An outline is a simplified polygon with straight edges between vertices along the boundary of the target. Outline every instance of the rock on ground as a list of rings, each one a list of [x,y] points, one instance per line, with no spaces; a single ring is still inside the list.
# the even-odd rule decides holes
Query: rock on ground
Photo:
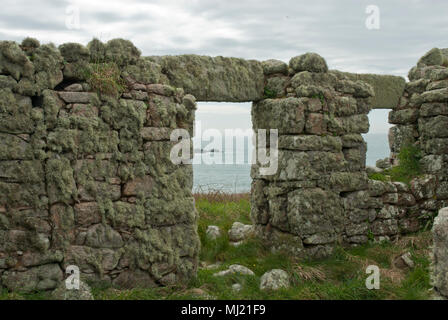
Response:
[[[288,288],[290,284],[289,281],[289,276],[287,272],[283,270],[279,269],[274,269],[267,272],[261,277],[260,284],[260,289],[263,290],[277,290],[281,288]]]
[[[376,161],[376,167],[380,168],[381,169],[386,169],[390,167],[391,167],[391,163],[389,158],[383,158],[385,159],[380,159]]]
[[[216,298],[200,288],[193,288],[189,290],[186,293],[194,296],[203,300],[215,300]]]
[[[237,283],[236,283],[232,285],[232,289],[234,292],[238,292],[241,291],[242,287],[241,284]]]
[[[244,266],[236,264],[232,265],[230,265],[228,269],[215,273],[214,276],[224,276],[232,274],[250,275],[254,275],[254,272],[248,268]]]
[[[433,265],[431,277],[434,287],[435,296],[439,299],[448,299],[448,256],[447,252],[448,246],[448,233],[445,231],[448,230],[448,208],[444,208],[439,211],[439,215],[435,218],[432,231],[434,241],[433,250]]]
[[[65,281],[62,281],[58,287],[52,292],[52,296],[54,300],[94,300],[91,291],[90,287],[85,283],[81,280],[80,283],[79,290],[73,289],[70,290],[66,288],[66,286]]]
[[[248,237],[253,233],[254,229],[252,225],[246,225],[240,222],[234,222],[231,228],[228,232],[229,238],[230,241],[234,242],[238,242],[244,240]]]
[[[409,252],[406,253],[401,256],[401,258],[404,262],[409,268],[413,268],[415,265],[414,261],[412,260],[411,253]]]
[[[220,267],[222,263],[221,262],[217,262],[209,265],[205,265],[203,268],[207,270],[212,270],[216,269]]]
[[[415,265],[414,261],[412,259],[410,251],[395,258],[394,262],[395,266],[401,269],[413,268]]]
[[[381,173],[382,171],[383,170],[378,167],[374,166],[366,166],[366,172],[369,174],[377,173]]]
[[[221,232],[219,227],[217,226],[211,225],[207,227],[206,234],[208,238],[214,240],[221,236]]]

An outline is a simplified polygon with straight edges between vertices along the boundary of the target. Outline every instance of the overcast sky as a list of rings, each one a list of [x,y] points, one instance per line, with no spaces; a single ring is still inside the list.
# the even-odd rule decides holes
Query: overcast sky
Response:
[[[291,57],[307,52],[317,52],[325,58],[330,68],[353,72],[367,72],[405,76],[408,71],[425,52],[434,47],[448,47],[448,1],[440,0],[340,0],[290,1],[196,0],[188,1],[172,0],[150,1],[128,0],[124,1],[112,0],[99,1],[87,0],[60,1],[50,0],[21,1],[17,0],[0,0],[0,40],[13,40],[20,41],[27,36],[38,38],[42,43],[53,42],[58,45],[67,42],[78,42],[86,44],[94,37],[104,41],[119,37],[131,40],[146,55],[184,54],[189,53],[230,56],[262,60],[272,58],[288,61]],[[233,126],[235,117],[228,114],[235,111],[250,110],[247,106],[228,105],[228,112],[209,107],[199,107],[197,118],[215,115],[224,126]],[[379,29],[368,30],[366,20],[371,14],[366,13],[367,5],[376,5],[380,11]],[[384,123],[385,111],[378,111],[370,116],[373,128],[375,122]],[[72,23],[77,21],[71,18],[79,10],[79,26]],[[384,125],[376,131],[386,132],[388,126]]]

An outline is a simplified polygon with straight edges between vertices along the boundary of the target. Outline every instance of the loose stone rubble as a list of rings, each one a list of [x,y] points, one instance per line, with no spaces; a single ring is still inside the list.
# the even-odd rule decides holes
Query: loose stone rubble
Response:
[[[438,215],[435,219],[432,231],[433,237],[433,261],[431,278],[433,284],[434,298],[446,300],[448,299],[448,253],[448,208],[444,208],[440,210]]]
[[[260,290],[277,290],[283,288],[287,288],[290,286],[290,282],[288,273],[286,271],[279,269],[274,269],[267,272],[261,276],[260,281]]]
[[[238,242],[242,241],[246,239],[253,234],[254,229],[252,225],[246,225],[242,223],[238,222],[234,222],[231,228],[228,232],[229,238],[230,241],[234,242]]]
[[[206,233],[207,237],[211,239],[211,240],[215,240],[219,237],[221,236],[221,232],[219,227],[217,226],[211,225],[207,227]]]
[[[246,275],[254,275],[254,272],[248,268],[244,266],[236,264],[232,264],[234,265],[230,265],[228,269],[215,273],[214,276],[223,276],[235,274]]]
[[[238,283],[236,283],[232,285],[232,289],[234,292],[238,292],[241,291],[242,287],[242,285]]]
[[[403,253],[405,254],[400,255],[394,259],[394,263],[395,267],[402,269],[405,269],[414,268],[415,264],[413,260],[412,261],[412,256],[410,252]]]
[[[52,293],[52,298],[55,300],[94,300],[91,291],[90,287],[85,283],[81,280],[79,284],[79,289],[67,289],[65,282],[64,281],[60,283],[60,284]]]

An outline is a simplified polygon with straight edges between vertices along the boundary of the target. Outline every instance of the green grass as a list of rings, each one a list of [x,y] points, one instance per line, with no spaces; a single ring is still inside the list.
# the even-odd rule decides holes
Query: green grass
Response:
[[[238,221],[244,223],[250,223],[249,213],[250,211],[249,199],[241,199],[234,201],[210,201],[207,199],[196,198],[196,204],[200,216],[198,224],[198,232],[201,240],[202,248],[200,256],[201,261],[206,261],[210,262],[217,261],[228,261],[230,255],[239,255],[234,251],[237,249],[229,244],[229,240],[226,232],[231,228],[233,222]],[[209,225],[218,225],[221,229],[223,235],[215,241],[209,241],[206,237],[206,230]],[[254,252],[256,245],[251,243],[247,243],[242,247],[247,251]]]
[[[377,172],[378,173],[374,173],[368,174],[369,179],[380,181],[384,182],[391,181],[390,177],[389,177],[385,174]]]
[[[346,300],[385,299],[430,299],[429,262],[429,248],[431,244],[431,232],[425,232],[409,237],[402,238],[395,242],[384,242],[380,244],[369,243],[365,245],[352,248],[337,247],[331,257],[320,260],[300,260],[282,253],[273,253],[254,237],[237,247],[230,245],[228,240],[227,231],[235,221],[249,223],[250,204],[248,196],[239,195],[230,197],[216,197],[196,196],[196,205],[199,212],[198,230],[202,244],[200,259],[202,266],[221,263],[218,268],[211,270],[204,267],[198,269],[197,277],[186,284],[162,288],[123,290],[105,285],[92,288],[95,299],[132,300],[163,299],[290,299],[297,300],[320,299]],[[260,278],[265,272],[278,267],[288,272],[291,277],[291,287],[273,292],[259,290]],[[369,290],[365,288],[366,267],[372,264],[376,265],[381,269],[380,290]],[[216,277],[212,274],[225,269],[232,264],[241,264],[253,270],[256,276],[235,275],[222,277]],[[410,252],[415,265],[413,269],[399,269],[394,266],[394,258],[405,252]],[[209,224],[218,225],[222,231],[222,236],[216,240],[211,240],[205,237],[205,230]],[[0,299],[35,299],[44,298],[44,294],[24,295],[2,292]],[[242,291],[235,293],[232,289],[233,283],[241,283]],[[203,294],[196,293],[199,288]]]
[[[202,299],[211,297],[217,299],[332,299],[353,300],[376,299],[430,299],[430,294],[428,249],[431,239],[429,232],[402,239],[395,243],[389,242],[378,244],[371,243],[353,248],[337,248],[331,257],[319,261],[299,260],[282,253],[273,253],[255,238],[250,239],[236,248],[229,244],[227,233],[233,222],[238,221],[250,224],[250,201],[244,197],[236,197],[236,199],[197,197],[196,205],[200,215],[198,229],[202,244],[200,259],[203,264],[222,263],[217,269],[210,270],[200,267],[196,278],[183,287],[142,290],[119,291],[107,290],[95,293],[96,298],[119,299]],[[291,287],[273,292],[261,291],[259,287],[260,278],[265,272],[275,268],[283,269],[291,275]],[[371,264],[378,265],[382,271],[380,290],[369,290],[365,287],[366,267]],[[247,276],[237,275],[222,277],[213,277],[217,271],[224,270],[231,264],[241,264],[253,270],[256,276]],[[411,254],[416,265],[413,270],[401,270],[393,267],[393,258],[408,250]],[[220,226],[223,235],[216,240],[207,239],[204,232],[209,224]],[[191,293],[192,288],[201,288],[208,296],[199,296]],[[243,289],[236,294],[231,288],[234,283],[240,283]]]
[[[4,289],[0,289],[0,300],[46,300],[50,299],[50,295],[49,292],[38,292],[30,293],[12,292],[8,292],[8,291]]]
[[[411,180],[421,175],[422,173],[420,163],[421,157],[421,150],[417,147],[413,145],[407,145],[402,147],[398,155],[399,165],[384,170],[380,173],[375,173],[369,174],[369,178],[374,180],[385,181],[394,181],[403,182],[409,184]]]

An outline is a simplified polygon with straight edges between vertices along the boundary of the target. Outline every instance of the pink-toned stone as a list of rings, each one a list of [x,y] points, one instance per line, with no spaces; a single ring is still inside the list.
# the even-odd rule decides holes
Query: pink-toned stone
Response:
[[[135,90],[146,91],[147,89],[146,85],[138,83],[133,83],[132,85],[132,89]]]
[[[145,127],[141,129],[140,133],[143,139],[149,141],[155,141],[170,140],[170,136],[173,129],[165,127],[160,127],[162,128],[156,127]]]
[[[148,86],[147,84],[147,89],[148,93],[154,93],[159,95],[172,96],[174,93],[173,88],[169,86],[161,84],[149,84]]]
[[[97,117],[98,115],[98,108],[94,106],[87,104],[73,104],[71,114],[76,116],[91,117]]]
[[[101,192],[103,190],[107,190],[112,200],[119,200],[121,196],[121,186],[118,184],[113,184],[111,185],[105,182],[96,182],[96,188],[97,192]],[[89,189],[87,189],[83,186],[82,185],[78,187],[78,196],[80,201],[88,201],[86,202],[95,201],[96,199],[95,192],[93,192]]]
[[[311,112],[318,112],[322,110],[322,104],[319,98],[313,98],[308,101],[308,110]]]
[[[120,178],[116,178],[112,177],[114,178],[109,178],[109,183],[115,185],[119,185],[121,184],[121,180]]]
[[[324,118],[322,114],[316,113],[310,113],[308,116],[305,126],[306,132],[312,134],[321,135],[326,132],[324,125]]]
[[[85,92],[58,92],[60,98],[66,102],[67,103],[90,103],[91,97],[91,93]]]
[[[131,94],[133,98],[133,99],[140,100],[147,100],[148,98],[148,93],[143,91],[134,90],[130,92],[132,93]]]
[[[83,89],[82,85],[78,83],[74,83],[74,84],[68,86],[64,88],[64,91],[76,92],[80,92],[84,90]]]
[[[82,203],[79,203],[75,205],[75,220],[78,225],[90,225],[101,222],[101,215],[98,204],[95,202],[86,202]]]
[[[146,194],[150,193],[152,189],[153,185],[153,181],[152,177],[148,176],[144,176],[143,178],[139,177],[131,181],[127,182],[124,186],[123,191],[123,195],[126,196],[136,196],[139,191],[143,192]]]

